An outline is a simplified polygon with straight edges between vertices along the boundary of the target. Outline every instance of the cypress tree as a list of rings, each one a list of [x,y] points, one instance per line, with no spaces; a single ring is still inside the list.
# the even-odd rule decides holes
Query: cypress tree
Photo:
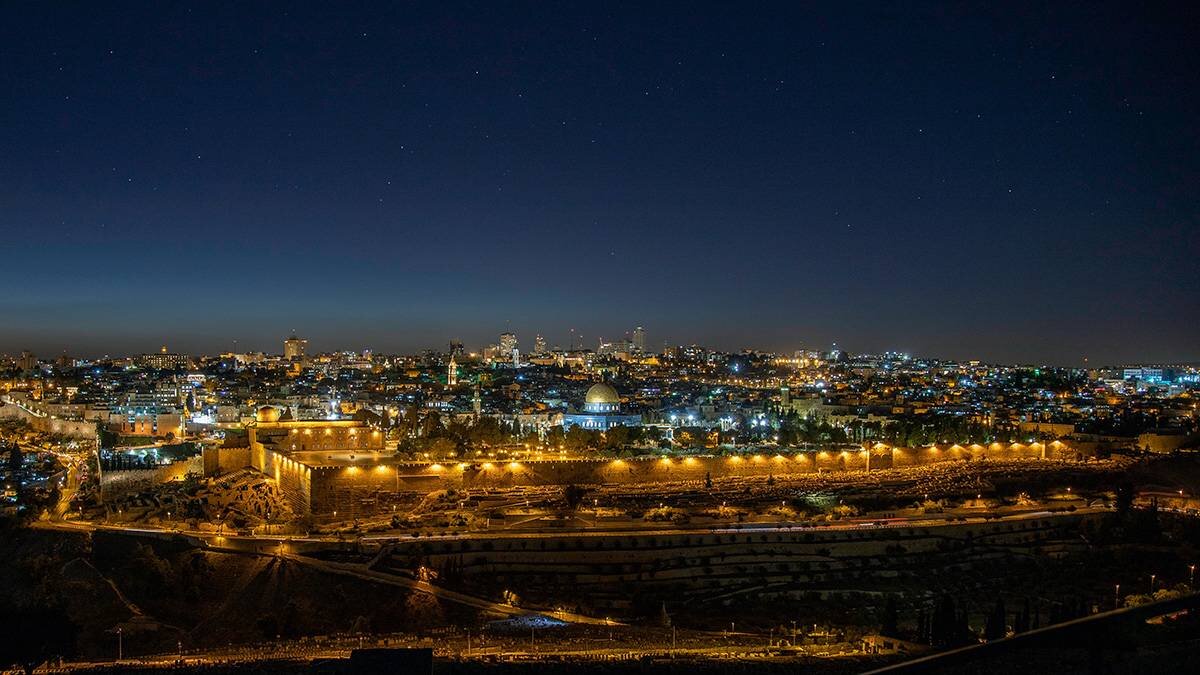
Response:
[[[1003,600],[998,598],[991,612],[988,616],[985,624],[983,637],[989,641],[1004,638],[1007,632],[1007,627],[1006,623],[1007,617],[1006,609]]]

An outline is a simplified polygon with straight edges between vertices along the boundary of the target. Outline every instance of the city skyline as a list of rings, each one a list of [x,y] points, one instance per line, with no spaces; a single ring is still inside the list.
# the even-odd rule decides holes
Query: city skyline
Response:
[[[0,614],[18,618],[0,641],[0,672],[511,673],[1188,672],[1200,631],[1200,66],[1200,4],[1175,2],[643,3],[622,2],[149,2],[0,2],[0,574]]]
[[[117,359],[159,353],[181,354],[191,356],[213,356],[226,353],[289,355],[287,343],[297,340],[302,343],[299,354],[371,353],[389,355],[413,355],[429,351],[449,354],[449,345],[457,345],[476,358],[485,357],[487,348],[496,348],[497,355],[504,354],[501,337],[512,332],[516,337],[516,345],[522,357],[537,354],[536,345],[539,340],[545,342],[546,350],[560,353],[578,351],[597,352],[599,346],[635,346],[634,329],[612,336],[589,336],[567,331],[557,340],[554,332],[523,332],[510,330],[466,342],[456,336],[438,342],[401,349],[382,349],[372,345],[353,345],[340,342],[342,338],[314,341],[305,333],[291,331],[274,339],[245,343],[235,340],[227,348],[193,349],[183,348],[189,341],[146,343],[146,347],[100,352],[77,352],[68,347],[56,352],[38,350],[29,346],[11,351],[0,351],[0,358],[17,359],[30,355],[36,360],[51,361],[61,356],[83,359]],[[955,362],[975,362],[1005,366],[1040,366],[1060,368],[1100,368],[1142,364],[1194,365],[1200,361],[1184,359],[1129,359],[1107,362],[1087,359],[1077,363],[1061,363],[1031,360],[1007,361],[971,355],[932,353],[892,347],[860,349],[835,340],[824,344],[801,340],[786,348],[765,348],[748,345],[727,347],[693,341],[662,341],[656,344],[647,338],[644,352],[657,355],[667,349],[693,346],[728,354],[744,352],[773,353],[785,357],[802,352],[827,354],[834,350],[853,355],[903,354],[915,359]]]
[[[529,7],[526,13],[472,5],[425,7],[71,7],[25,3],[4,10],[0,80],[13,103],[0,112],[0,223],[8,250],[0,352],[103,354],[152,350],[164,342],[190,352],[268,348],[294,327],[321,348],[421,349],[455,338],[482,344],[501,330],[615,337],[639,323],[655,326],[650,341],[783,350],[837,341],[853,351],[901,350],[959,358],[1061,364],[1196,360],[1200,296],[1196,266],[1197,62],[1183,6],[1092,5],[1086,15],[1064,8],[949,8],[931,3],[900,11],[779,6],[767,12],[676,14],[669,6]]]

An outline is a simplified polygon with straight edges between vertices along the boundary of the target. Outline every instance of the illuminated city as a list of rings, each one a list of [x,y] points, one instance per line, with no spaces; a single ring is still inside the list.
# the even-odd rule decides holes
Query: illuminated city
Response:
[[[1149,556],[1132,569],[1124,556],[1100,557],[1080,533],[1099,538],[1116,521],[1142,522],[1161,510],[1156,531],[1185,526],[1200,505],[1194,494],[1198,373],[1194,365],[1125,366],[1097,369],[1008,366],[826,349],[732,353],[689,346],[648,353],[627,342],[609,350],[549,348],[521,357],[519,336],[505,332],[506,348],[428,350],[417,356],[350,352],[308,353],[290,336],[276,353],[177,354],[166,351],[120,358],[44,360],[29,352],[5,364],[0,418],[8,450],[6,510],[41,536],[91,537],[93,557],[109,546],[130,559],[106,561],[133,587],[120,603],[140,609],[104,628],[128,632],[129,657],[153,654],[182,639],[175,606],[170,625],[143,613],[145,583],[179,584],[221,623],[187,631],[188,658],[278,658],[346,650],[346,639],[419,645],[432,630],[435,654],[458,659],[625,659],[648,653],[682,658],[845,659],[862,666],[964,642],[974,632],[1017,632],[1041,624],[1190,594],[1191,568],[1186,546]],[[345,599],[297,598],[279,584],[339,584]],[[942,598],[953,598],[962,623],[949,627],[931,622]],[[374,587],[405,599],[374,606],[363,596]],[[997,592],[1008,596],[1002,625],[988,615]],[[243,606],[242,592],[264,600],[232,617],[221,605]],[[305,641],[314,632],[324,636],[321,648]],[[1011,589],[1014,575],[1034,588]],[[261,655],[225,642],[255,644]]]
[[[0,598],[11,625],[0,645],[0,672],[393,673],[838,673],[1185,672],[1200,654],[1200,359],[1195,176],[1200,175],[1194,9],[1097,4],[1094,16],[1021,6],[601,6],[148,4],[63,7],[32,3],[0,9],[4,81],[20,105],[5,114],[0,218],[9,254],[0,313]]]

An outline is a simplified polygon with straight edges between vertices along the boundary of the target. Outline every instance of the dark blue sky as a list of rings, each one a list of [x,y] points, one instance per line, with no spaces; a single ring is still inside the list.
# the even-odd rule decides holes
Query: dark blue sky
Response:
[[[720,347],[898,349],[943,356],[1064,363],[1199,359],[1200,66],[1195,5],[834,3],[812,10],[781,4],[448,3],[8,3],[0,9],[0,228],[5,254],[0,351],[141,352],[165,343],[182,352],[280,348],[279,339],[295,328],[320,349],[408,350],[442,345],[453,336],[476,346],[510,327],[529,349],[534,331],[561,345],[573,326],[591,343],[644,324],[651,344],[699,342]]]

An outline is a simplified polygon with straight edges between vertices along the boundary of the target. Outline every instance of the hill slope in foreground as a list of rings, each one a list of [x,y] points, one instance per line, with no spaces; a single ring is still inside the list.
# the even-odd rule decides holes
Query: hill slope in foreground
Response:
[[[189,648],[354,631],[395,632],[425,630],[455,623],[473,624],[477,619],[471,610],[393,586],[328,574],[281,558],[231,554],[193,549],[185,544],[98,533],[92,536],[16,528],[4,532],[1,555],[0,596],[18,606],[61,604],[78,628],[79,656],[112,656],[116,649],[116,630],[122,630],[125,655],[170,652],[180,643]]]

